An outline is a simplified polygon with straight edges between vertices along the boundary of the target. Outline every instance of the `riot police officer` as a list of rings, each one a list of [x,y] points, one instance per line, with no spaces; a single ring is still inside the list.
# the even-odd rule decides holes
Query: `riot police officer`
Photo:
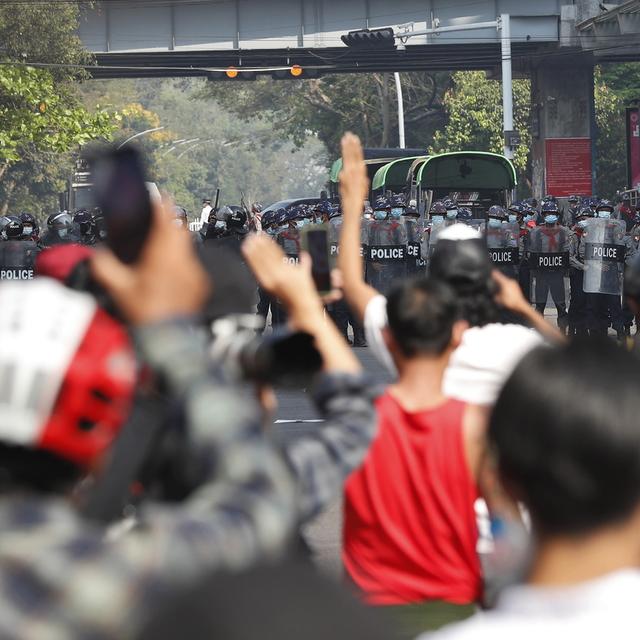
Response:
[[[510,278],[516,279],[517,275],[516,269],[518,261],[518,226],[513,213],[514,220],[510,222],[506,211],[499,205],[492,205],[487,212],[487,221],[484,233],[490,256],[497,269]]]
[[[446,198],[443,202],[445,209],[445,222],[446,226],[451,226],[457,222],[458,210],[458,206],[456,201],[450,198]]]
[[[612,219],[614,207],[610,201],[602,200],[596,204],[596,221],[604,220],[601,243],[611,245],[618,244],[622,246],[620,260],[606,261],[602,262],[600,278],[600,292],[594,292],[593,302],[594,308],[594,330],[598,335],[606,336],[610,325],[615,330],[619,340],[624,340],[624,325],[621,302],[621,280],[626,251],[624,240],[626,226],[624,222]]]
[[[225,226],[224,230],[214,241],[218,247],[225,247],[233,252],[242,259],[241,246],[248,232],[246,228],[247,219],[247,215],[245,211],[237,206],[233,209],[226,206],[221,208],[217,216],[221,219]]]
[[[570,304],[568,312],[568,330],[570,336],[587,335],[594,326],[593,315],[592,294],[585,293],[584,288],[585,254],[585,232],[587,228],[589,219],[593,219],[595,213],[588,207],[583,206],[574,216],[575,224],[573,231],[569,238],[570,288]]]
[[[6,240],[0,244],[0,280],[25,280],[34,278],[34,265],[38,250],[36,243],[30,239],[23,239],[24,228],[22,223],[18,217],[10,216],[3,230]]]
[[[568,203],[569,205],[567,210],[565,213],[563,223],[567,226],[571,228],[576,224],[578,215],[581,211],[580,202],[580,198],[576,195],[570,195],[568,199]]]
[[[81,244],[89,246],[94,246],[97,242],[95,223],[93,215],[89,212],[85,210],[80,210],[73,216],[73,222],[79,234]]]
[[[568,323],[564,278],[569,265],[569,231],[567,227],[559,225],[559,212],[557,204],[554,200],[548,199],[541,206],[541,214],[543,218],[543,225],[538,226],[529,232],[529,252],[532,283],[530,294],[538,312],[544,313],[549,293],[558,313],[557,324],[562,331],[567,331]]]
[[[39,224],[35,216],[27,212],[22,212],[19,217],[23,225],[23,239],[28,240],[32,240],[38,244],[39,238]]]
[[[407,274],[407,234],[401,220],[391,216],[391,201],[387,198],[382,196],[377,198],[374,207],[374,220],[369,224],[367,243],[367,261],[366,276],[368,284],[385,294],[395,281],[405,278]]]
[[[61,211],[50,215],[47,220],[47,230],[41,238],[41,244],[43,248],[46,248],[60,244],[77,243],[81,240],[78,234],[73,230],[73,218],[65,211]]]

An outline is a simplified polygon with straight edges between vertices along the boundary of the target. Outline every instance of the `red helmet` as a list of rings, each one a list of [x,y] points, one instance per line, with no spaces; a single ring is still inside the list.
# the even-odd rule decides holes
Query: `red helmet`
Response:
[[[129,413],[136,382],[134,353],[127,333],[121,325],[98,307],[90,296],[67,289],[49,278],[40,278],[26,283],[8,282],[0,285],[0,306],[6,313],[0,313],[0,339],[7,348],[0,351],[0,372],[7,366],[14,374],[14,384],[0,401],[0,441],[29,448],[45,449],[82,467],[90,467],[101,458],[113,441]]]

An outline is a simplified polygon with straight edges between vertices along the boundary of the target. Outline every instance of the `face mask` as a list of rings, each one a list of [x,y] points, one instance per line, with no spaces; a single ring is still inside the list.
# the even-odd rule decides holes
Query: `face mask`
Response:
[[[272,227],[266,230],[267,234],[272,235],[272,236],[277,234],[278,231],[277,228]]]
[[[23,230],[24,235],[30,235],[33,231],[33,227],[31,226],[25,226],[24,225]]]
[[[446,214],[447,219],[451,220],[456,218],[457,216],[457,210],[448,210]]]
[[[68,230],[65,228],[63,228],[58,231],[59,237],[63,238],[67,236]]]
[[[509,214],[508,217],[508,221],[511,223],[513,223],[517,221],[517,216],[514,214]]]
[[[305,220],[297,220],[296,223],[296,227],[299,229],[303,228],[305,225]]]
[[[391,210],[391,217],[398,219],[402,216],[403,211],[402,208],[394,208],[392,209]]]
[[[374,219],[380,221],[385,219],[387,215],[386,211],[384,210],[375,210],[373,216],[374,214]]]
[[[217,229],[221,229],[226,228],[225,222],[218,220],[215,223],[215,228]]]
[[[587,226],[588,225],[588,221],[586,220],[581,220],[577,222],[577,226],[581,229],[585,229]]]
[[[524,222],[527,223],[533,220],[533,215],[528,215],[524,216]]]
[[[431,218],[432,223],[437,224],[442,223],[444,220],[444,216],[440,215],[432,215]]]
[[[502,224],[502,221],[498,219],[494,218],[489,218],[488,221],[488,226],[491,228],[500,228]]]
[[[598,218],[605,219],[610,219],[611,215],[612,214],[608,211],[599,211],[597,215],[598,215]]]
[[[554,214],[549,214],[551,215],[546,215],[544,219],[545,220],[545,224],[553,224],[557,223],[558,219],[558,216]]]

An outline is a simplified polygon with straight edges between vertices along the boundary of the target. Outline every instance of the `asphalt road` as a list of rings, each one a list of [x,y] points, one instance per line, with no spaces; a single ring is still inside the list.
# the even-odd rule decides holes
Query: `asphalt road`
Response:
[[[305,527],[304,535],[313,551],[315,561],[320,568],[331,575],[339,576],[341,572],[340,555],[341,521],[341,499],[338,498],[326,511]],[[284,440],[293,439],[307,433],[311,433],[320,426],[319,417],[306,390],[286,391],[277,392],[279,406],[275,428],[278,436]],[[354,351],[375,384],[383,384],[389,381],[389,377],[373,357],[369,348],[356,348]]]

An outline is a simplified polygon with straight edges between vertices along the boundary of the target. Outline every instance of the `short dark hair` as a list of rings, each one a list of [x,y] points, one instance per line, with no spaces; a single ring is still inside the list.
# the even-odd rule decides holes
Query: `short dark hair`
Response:
[[[422,354],[439,355],[444,352],[451,340],[452,328],[458,314],[458,307],[454,290],[443,282],[428,277],[408,280],[395,285],[390,291],[387,298],[388,325],[395,340],[404,356],[409,357]]]
[[[624,521],[640,502],[640,398],[638,383],[639,364],[636,357],[604,339],[600,341],[577,340],[559,348],[542,347],[531,352],[521,361],[504,386],[493,410],[489,430],[489,439],[497,455],[499,472],[504,482],[528,507],[537,530],[544,535],[576,535],[590,532],[606,525]]]

